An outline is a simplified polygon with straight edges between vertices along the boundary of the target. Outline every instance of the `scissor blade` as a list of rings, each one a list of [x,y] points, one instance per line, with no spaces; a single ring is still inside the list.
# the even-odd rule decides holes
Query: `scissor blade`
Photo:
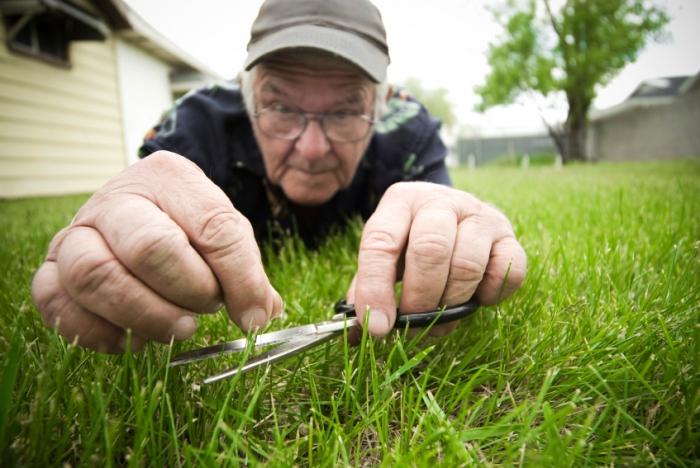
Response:
[[[346,320],[339,319],[312,324],[304,325],[272,332],[258,335],[256,336],[254,346],[258,347],[296,340],[307,335],[311,337],[330,332],[341,330],[346,326],[349,328],[356,325],[356,318],[350,318]],[[168,366],[172,367],[202,360],[226,353],[239,352],[245,350],[248,345],[248,341],[245,337],[232,341],[192,350],[182,353],[172,358]]]
[[[340,330],[335,330],[327,333],[314,335],[290,341],[250,359],[243,366],[231,368],[221,373],[206,378],[203,382],[207,384],[231,377],[238,373],[242,373],[264,365],[273,363],[302,352],[308,349],[316,346],[340,334]]]
[[[194,362],[213,357],[221,354],[244,351],[249,345],[247,337],[235,340],[188,351],[180,354],[172,358],[169,365],[171,367]],[[292,338],[308,335],[317,331],[314,325],[310,324],[269,333],[257,335],[253,346],[261,346],[279,343],[288,341]]]

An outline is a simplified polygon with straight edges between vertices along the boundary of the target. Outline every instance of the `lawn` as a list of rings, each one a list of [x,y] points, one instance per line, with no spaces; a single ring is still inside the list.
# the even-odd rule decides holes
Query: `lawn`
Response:
[[[273,366],[210,385],[200,385],[202,378],[237,362],[234,357],[187,367],[166,368],[170,353],[242,335],[222,314],[204,317],[193,340],[173,346],[151,345],[138,355],[105,356],[75,348],[43,326],[31,302],[28,286],[52,235],[70,220],[85,196],[0,202],[0,465],[135,465],[181,466],[226,464],[423,466],[438,461],[445,465],[698,465],[700,449],[700,162],[574,165],[565,167],[493,168],[453,171],[456,185],[496,204],[510,217],[529,257],[529,275],[522,290],[499,306],[480,309],[447,338],[416,339],[395,335],[381,342],[365,338],[358,347],[348,347],[340,340]],[[267,271],[287,303],[286,314],[272,329],[328,318],[333,303],[342,296],[353,274],[359,227],[311,252],[292,239],[274,256],[267,251]]]

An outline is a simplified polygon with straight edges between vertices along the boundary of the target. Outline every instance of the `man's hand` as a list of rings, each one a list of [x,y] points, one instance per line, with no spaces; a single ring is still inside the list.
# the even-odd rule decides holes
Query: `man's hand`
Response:
[[[510,295],[522,285],[526,271],[526,255],[514,236],[512,226],[502,213],[465,192],[439,185],[422,182],[406,182],[391,186],[364,227],[358,259],[358,270],[348,293],[348,301],[354,303],[359,319],[363,321],[366,308],[371,310],[368,326],[371,335],[385,336],[392,328],[396,319],[395,283],[402,279],[402,291],[399,307],[400,313],[413,313],[431,310],[441,306],[451,306],[466,302],[474,295],[479,303],[485,305],[493,304]],[[456,324],[451,323],[433,327],[430,334],[441,335],[453,330]]]
[[[281,312],[282,302],[266,276],[250,223],[236,210],[223,192],[210,181],[198,167],[186,159],[173,153],[158,152],[132,166],[110,181],[81,208],[71,224],[57,234],[51,243],[46,259],[33,278],[32,294],[46,325],[57,327],[61,334],[83,346],[106,352],[122,352],[125,347],[125,330],[132,329],[132,349],[138,349],[148,340],[164,342],[189,338],[197,328],[193,313],[217,311],[224,301],[232,319],[244,330],[265,325],[270,318]]]

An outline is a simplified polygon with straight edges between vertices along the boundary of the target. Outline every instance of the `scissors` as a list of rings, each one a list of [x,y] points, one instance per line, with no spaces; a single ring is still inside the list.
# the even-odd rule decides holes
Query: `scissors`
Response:
[[[335,315],[329,320],[290,328],[258,335],[250,340],[243,338],[185,352],[172,358],[168,366],[172,367],[207,359],[223,354],[244,351],[250,345],[257,347],[272,345],[277,346],[251,358],[243,364],[206,378],[203,382],[208,384],[293,356],[342,334],[347,329],[359,325],[354,306],[343,300],[335,304]],[[471,300],[463,304],[448,308],[442,308],[422,313],[399,315],[393,328],[400,329],[422,327],[459,320],[473,313],[479,307],[475,300]]]

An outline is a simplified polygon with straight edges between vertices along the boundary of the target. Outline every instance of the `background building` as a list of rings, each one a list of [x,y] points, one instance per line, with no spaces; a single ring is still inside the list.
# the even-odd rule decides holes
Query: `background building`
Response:
[[[588,155],[595,160],[657,160],[696,157],[700,157],[700,73],[693,76],[659,78],[642,82],[634,92],[621,104],[591,114],[588,138]]]
[[[183,93],[183,86],[196,86],[220,78],[158,33],[121,0],[0,0],[0,167],[0,198],[90,192],[137,159],[137,150],[144,134],[172,104],[173,97]]]
[[[587,136],[587,152],[589,160],[662,160],[700,157],[700,73],[692,76],[658,78],[642,82],[628,98],[617,106],[591,112]],[[471,156],[477,165],[486,164],[509,156],[529,154],[534,155],[557,152],[552,140],[547,134],[458,138],[454,150],[459,164],[467,164]]]
[[[551,138],[543,133],[536,135],[520,135],[459,138],[456,144],[455,151],[458,163],[464,165],[468,164],[469,158],[472,157],[475,165],[487,164],[508,156],[523,155],[527,154],[531,156],[545,154],[556,154],[556,149]]]

